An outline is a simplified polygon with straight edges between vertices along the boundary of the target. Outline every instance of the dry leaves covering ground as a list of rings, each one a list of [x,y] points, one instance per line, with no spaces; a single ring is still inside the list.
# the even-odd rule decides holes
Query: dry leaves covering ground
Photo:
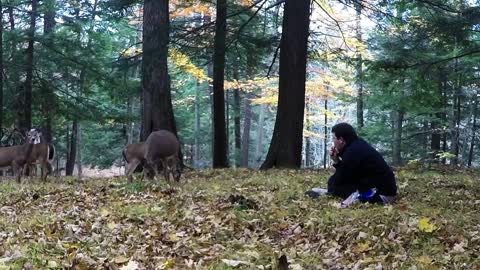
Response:
[[[0,269],[259,269],[278,269],[278,256],[285,254],[292,269],[480,269],[480,197],[479,174],[471,171],[454,171],[447,169],[428,170],[419,168],[397,170],[397,175],[402,199],[394,206],[358,205],[345,209],[338,209],[339,200],[329,197],[314,200],[304,197],[303,192],[313,186],[325,186],[327,171],[291,171],[209,170],[186,173],[182,184],[171,189],[165,183],[155,184],[144,182],[126,183],[125,178],[89,180],[81,183],[69,178],[55,179],[46,184],[31,179],[20,185],[10,180],[0,184]]]

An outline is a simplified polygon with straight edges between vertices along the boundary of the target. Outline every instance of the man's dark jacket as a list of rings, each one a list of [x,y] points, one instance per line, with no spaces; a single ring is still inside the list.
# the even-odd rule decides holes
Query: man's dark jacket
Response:
[[[363,192],[371,188],[376,188],[379,195],[394,196],[398,193],[394,174],[381,155],[374,148],[361,138],[356,138],[347,144],[339,155],[341,160],[336,164],[332,165],[336,168],[335,174],[331,176],[328,182],[328,190],[331,194],[345,198],[357,190]]]

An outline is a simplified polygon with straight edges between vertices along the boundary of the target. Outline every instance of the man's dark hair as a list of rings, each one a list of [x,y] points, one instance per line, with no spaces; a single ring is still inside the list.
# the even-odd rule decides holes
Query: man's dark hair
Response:
[[[337,138],[343,138],[347,144],[358,137],[355,131],[355,130],[350,124],[346,123],[338,123],[332,127],[332,133],[334,133]]]

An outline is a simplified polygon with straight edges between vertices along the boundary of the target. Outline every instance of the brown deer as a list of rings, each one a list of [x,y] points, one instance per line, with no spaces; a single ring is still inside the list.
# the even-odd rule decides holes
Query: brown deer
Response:
[[[126,174],[129,182],[132,182],[132,174],[139,164],[143,164],[144,169],[143,174],[149,176],[153,173],[158,175],[158,168],[160,164],[161,166],[165,177],[168,181],[172,179],[179,181],[181,174],[178,164],[178,158],[179,144],[178,140],[174,134],[166,130],[159,130],[151,133],[145,142],[135,143],[128,145],[122,152],[124,158],[127,163],[126,168]]]
[[[40,143],[41,132],[35,129],[31,129],[27,134],[27,138],[26,142],[22,145],[11,146],[7,147],[0,147],[0,167],[11,166],[17,181],[17,182],[21,183],[21,177],[23,172],[23,168],[27,162],[28,158],[32,151],[34,144]]]
[[[46,182],[47,175],[53,173],[53,168],[50,162],[53,158],[55,153],[55,149],[52,143],[40,143],[34,145],[30,155],[25,166],[25,170],[26,168],[31,175],[33,171],[36,176],[36,166],[38,162],[40,164],[41,172],[41,180]]]
[[[133,178],[132,175],[136,168],[145,161],[144,157],[145,153],[145,145],[142,141],[138,143],[134,143],[127,146],[126,146],[122,152],[123,157],[127,164],[126,165],[125,172],[127,176],[129,182],[132,182]]]
[[[178,155],[180,147],[180,144],[176,136],[171,132],[167,130],[158,130],[160,131],[155,131],[150,134],[145,142],[145,155],[144,155],[146,166],[150,168],[153,168],[155,175],[158,175],[158,166],[162,165],[163,174],[166,180],[169,181],[174,180],[179,181],[181,172],[180,172]]]

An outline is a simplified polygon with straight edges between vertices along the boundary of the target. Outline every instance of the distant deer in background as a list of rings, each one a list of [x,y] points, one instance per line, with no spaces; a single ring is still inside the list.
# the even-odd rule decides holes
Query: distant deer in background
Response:
[[[41,132],[35,129],[31,129],[27,134],[26,142],[22,145],[18,145],[6,147],[0,147],[0,167],[11,166],[17,181],[17,182],[21,183],[21,177],[23,173],[23,169],[32,151],[34,144],[40,143]]]
[[[128,145],[122,152],[124,158],[127,163],[126,168],[126,174],[129,182],[132,182],[132,175],[137,166],[143,163],[144,167],[144,175],[153,173],[158,176],[158,167],[161,165],[165,179],[168,181],[173,180],[179,181],[181,174],[179,166],[179,161],[178,154],[180,146],[179,142],[175,135],[169,131],[165,130],[160,130],[151,133],[145,142],[136,143]]]
[[[25,165],[25,170],[28,170],[29,174],[33,174],[36,175],[36,165],[40,163],[41,173],[41,180],[46,182],[47,175],[53,173],[53,167],[51,163],[54,157],[55,151],[53,144],[49,143],[40,143],[34,145],[27,161]]]

